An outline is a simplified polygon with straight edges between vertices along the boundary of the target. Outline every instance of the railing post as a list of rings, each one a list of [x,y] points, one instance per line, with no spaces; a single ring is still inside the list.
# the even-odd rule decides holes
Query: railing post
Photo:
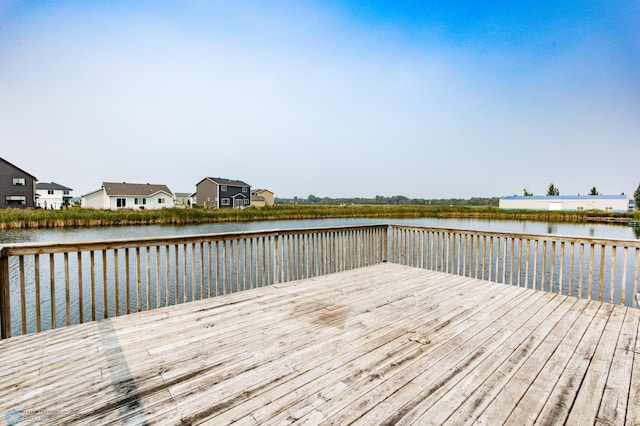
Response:
[[[0,338],[5,339],[11,337],[10,289],[9,272],[9,260],[4,249],[0,246]]]

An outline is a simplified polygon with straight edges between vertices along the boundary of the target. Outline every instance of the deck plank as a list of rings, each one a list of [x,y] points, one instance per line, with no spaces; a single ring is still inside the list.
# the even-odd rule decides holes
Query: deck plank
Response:
[[[424,424],[459,423],[498,424],[571,423],[634,424],[639,422],[640,379],[640,310],[611,305],[388,263],[356,269],[104,320],[0,341],[0,378],[0,409],[46,414],[46,424],[192,424],[205,422],[213,424]]]

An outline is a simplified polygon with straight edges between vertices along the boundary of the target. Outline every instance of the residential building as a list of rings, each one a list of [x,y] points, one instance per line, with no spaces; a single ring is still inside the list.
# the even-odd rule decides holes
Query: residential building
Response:
[[[0,157],[0,208],[33,208],[36,204],[36,186],[37,178],[25,171]]]
[[[177,207],[191,207],[193,204],[193,194],[189,193],[180,192],[180,193],[176,192],[175,195],[174,202],[174,206]]]
[[[56,183],[54,182],[49,183],[45,182],[40,183],[36,183],[36,201],[37,207],[47,209],[58,209],[69,206],[72,198],[71,193],[72,189]]]
[[[149,209],[172,208],[174,205],[174,195],[166,185],[156,184],[149,184],[103,182],[101,188],[82,196],[81,202],[81,206],[86,208],[107,209]]]
[[[196,184],[195,202],[199,205],[208,208],[238,208],[249,207],[251,204],[251,186],[242,181],[215,177],[206,177]]]
[[[630,197],[626,195],[569,195],[565,196],[506,196],[499,199],[499,208],[504,209],[547,210],[566,210],[571,211],[598,210],[608,212],[627,212],[633,208]]]
[[[251,205],[255,207],[274,206],[274,193],[266,189],[256,189],[251,191]]]

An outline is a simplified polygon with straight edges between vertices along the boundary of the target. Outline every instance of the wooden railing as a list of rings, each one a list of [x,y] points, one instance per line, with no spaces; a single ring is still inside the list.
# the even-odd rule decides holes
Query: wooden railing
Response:
[[[378,263],[387,258],[387,225],[267,231],[95,242],[50,244],[21,244],[7,245],[0,248],[0,315],[2,338],[141,311],[298,279],[312,277]]]
[[[161,238],[54,244],[15,244],[0,247],[0,328],[3,338],[24,334],[192,301],[293,280],[317,276],[387,261],[560,294],[632,306],[637,293],[640,262],[640,241],[506,233],[390,225],[361,226],[248,232]]]
[[[629,306],[636,306],[640,260],[640,240],[619,240],[548,235],[535,235],[405,226],[392,226],[390,233],[390,261],[413,266],[549,292]]]

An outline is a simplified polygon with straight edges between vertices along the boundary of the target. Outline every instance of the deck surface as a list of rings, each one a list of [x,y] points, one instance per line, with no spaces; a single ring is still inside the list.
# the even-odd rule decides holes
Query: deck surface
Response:
[[[364,268],[96,322],[0,341],[0,412],[10,422],[17,420],[39,424],[249,424],[467,424],[640,424],[640,310],[545,293],[399,265],[386,263]]]

